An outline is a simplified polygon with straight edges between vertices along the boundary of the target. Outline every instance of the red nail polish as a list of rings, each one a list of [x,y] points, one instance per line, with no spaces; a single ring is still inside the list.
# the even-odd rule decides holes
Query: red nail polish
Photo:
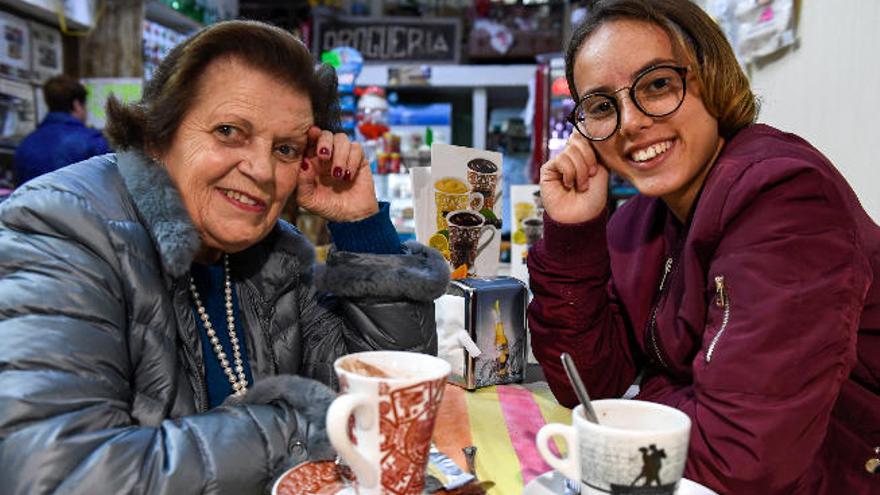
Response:
[[[348,170],[346,170],[344,174],[344,180],[349,181],[351,180],[351,172]]]
[[[301,168],[303,171],[307,171],[309,167],[308,161],[307,160],[303,160],[301,163]]]
[[[334,177],[338,179],[342,177],[343,173],[342,169],[339,167],[335,167],[332,173]]]
[[[319,151],[320,154],[324,156],[329,156],[329,149],[326,147],[322,147]]]

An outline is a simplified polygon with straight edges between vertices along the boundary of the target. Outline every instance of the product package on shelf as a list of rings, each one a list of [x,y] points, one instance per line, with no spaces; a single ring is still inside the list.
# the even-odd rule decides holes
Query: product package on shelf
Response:
[[[501,238],[502,203],[501,198],[502,157],[500,153],[434,142],[431,149],[430,187],[418,184],[414,175],[415,208],[417,239],[441,251],[448,261],[454,278],[477,277],[492,277],[498,273]]]
[[[512,277],[495,277],[491,278],[473,278],[451,281],[446,294],[438,300],[439,355],[452,365],[450,381],[469,390],[493,385],[523,382],[527,352],[526,319],[527,290],[522,282]]]
[[[356,138],[357,116],[357,105],[356,82],[363,66],[363,56],[354,47],[340,46],[321,54],[321,62],[334,67],[337,77],[340,102],[340,123],[343,131],[348,134],[350,138]]]
[[[9,77],[28,80],[32,79],[31,40],[29,24],[26,20],[4,12],[0,11],[0,30],[3,34],[0,38],[0,74]]]
[[[8,146],[16,146],[18,142],[35,128],[37,123],[36,116],[35,93],[33,87],[30,83],[0,77],[0,117],[0,144]]]
[[[155,70],[168,53],[177,45],[186,39],[187,35],[180,33],[155,22],[145,20],[143,24],[143,44],[144,80],[150,80]]]
[[[32,69],[35,77],[41,84],[51,77],[63,73],[63,58],[61,33],[58,29],[52,28],[36,22],[28,22],[31,38]]]

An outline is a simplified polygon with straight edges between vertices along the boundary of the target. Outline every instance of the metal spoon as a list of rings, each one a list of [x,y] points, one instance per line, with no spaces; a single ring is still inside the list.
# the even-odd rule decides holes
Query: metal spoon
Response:
[[[477,483],[480,489],[485,492],[494,487],[495,485],[494,481],[484,480],[478,480],[475,465],[475,458],[477,450],[476,446],[471,445],[462,448],[466,461],[469,473],[474,476],[474,482]]]
[[[477,476],[475,466],[475,459],[477,448],[478,447],[471,445],[462,448],[463,453],[464,453],[467,466],[469,472],[476,479]]]
[[[565,477],[564,491],[563,495],[579,495],[581,492],[580,483],[571,480]]]
[[[599,422],[595,411],[592,406],[590,399],[585,386],[582,381],[575,365],[571,357],[568,353],[563,352],[561,355],[562,364],[580,402],[583,406],[586,419],[591,422],[598,424]]]

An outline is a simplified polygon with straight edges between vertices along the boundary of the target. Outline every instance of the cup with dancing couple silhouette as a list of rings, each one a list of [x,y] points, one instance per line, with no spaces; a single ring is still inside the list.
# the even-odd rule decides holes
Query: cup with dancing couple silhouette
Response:
[[[651,495],[673,495],[683,474],[686,461],[691,424],[689,417],[679,410],[659,404],[637,400],[609,399],[592,402],[599,421],[598,425],[587,420],[580,405],[572,411],[572,426],[553,423],[544,426],[538,433],[536,441],[539,453],[549,465],[568,478],[582,482],[581,494],[603,493]],[[548,445],[554,436],[563,439],[568,455],[560,458]]]

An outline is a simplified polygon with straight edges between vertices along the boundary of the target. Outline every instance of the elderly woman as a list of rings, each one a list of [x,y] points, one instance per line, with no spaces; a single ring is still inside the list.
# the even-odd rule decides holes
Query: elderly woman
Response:
[[[307,49],[288,32],[258,23],[235,21],[207,27],[171,52],[147,86],[141,103],[126,107],[114,102],[108,108],[110,133],[121,153],[94,158],[32,181],[0,207],[0,421],[0,485],[4,494],[73,493],[262,493],[282,467],[329,454],[322,425],[332,390],[302,376],[333,384],[332,361],[347,352],[379,348],[436,352],[432,299],[444,291],[448,273],[441,255],[415,244],[401,247],[388,218],[387,205],[378,206],[364,152],[342,134],[330,134],[335,84],[332,72],[316,71]],[[283,206],[293,193],[298,204],[328,219],[336,246],[323,272],[312,277],[313,248],[294,228],[278,219]]]
[[[880,230],[863,211],[850,187],[823,154],[798,137],[754,122],[757,110],[749,84],[719,28],[700,8],[688,0],[608,0],[595,3],[565,52],[569,87],[576,106],[571,118],[576,128],[564,152],[541,168],[541,190],[546,212],[544,238],[528,257],[534,299],[528,314],[534,350],[558,399],[569,406],[577,402],[558,360],[562,351],[571,353],[593,397],[619,397],[641,375],[639,398],[678,407],[693,419],[686,476],[723,493],[876,493],[879,481],[868,469],[880,443],[880,334],[880,286],[874,278],[880,269]],[[607,221],[606,209],[609,169],[628,179],[640,192]]]

